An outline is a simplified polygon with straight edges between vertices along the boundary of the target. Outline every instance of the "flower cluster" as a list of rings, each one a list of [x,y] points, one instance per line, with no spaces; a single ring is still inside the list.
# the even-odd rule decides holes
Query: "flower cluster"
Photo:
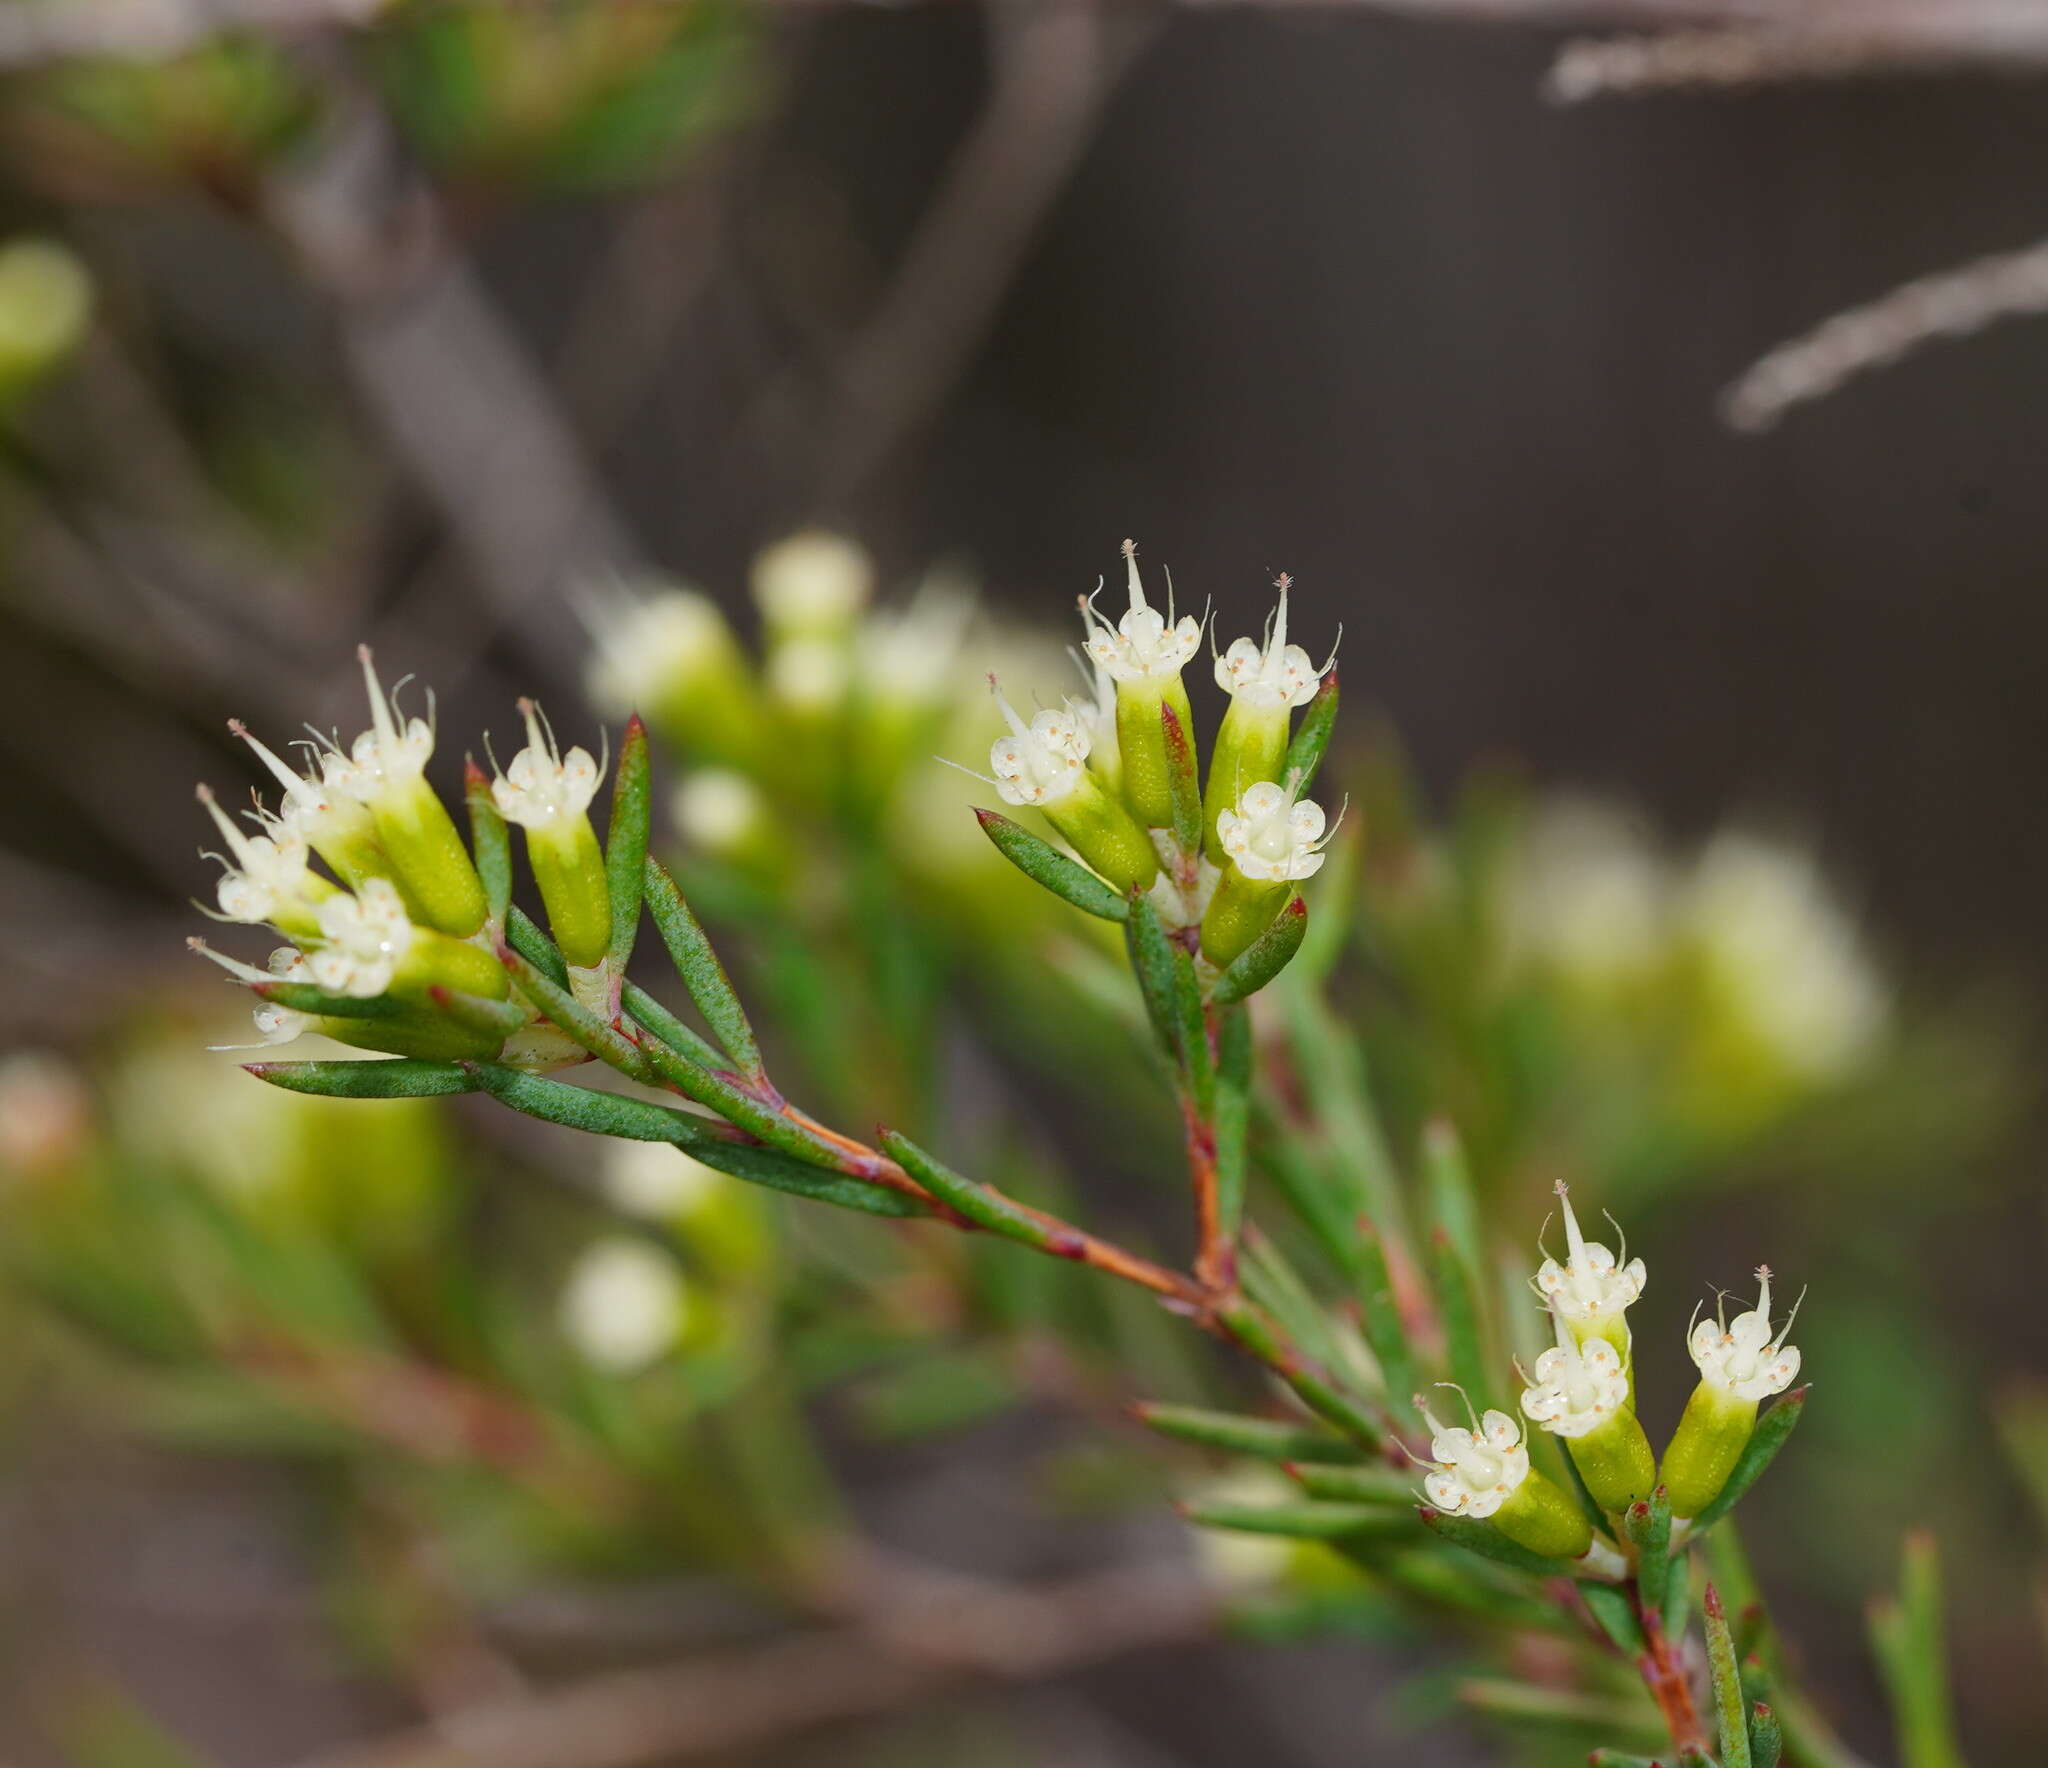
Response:
[[[1005,803],[1038,810],[1075,855],[1121,893],[1146,892],[1168,931],[1185,934],[1215,971],[1225,970],[1277,923],[1299,883],[1318,871],[1331,830],[1322,808],[1302,796],[1319,762],[1335,707],[1334,655],[1320,668],[1287,635],[1288,578],[1278,579],[1278,604],[1261,638],[1238,638],[1215,662],[1216,680],[1230,698],[1208,765],[1204,789],[1183,671],[1199,650],[1206,620],[1178,613],[1170,591],[1163,612],[1148,597],[1132,542],[1124,543],[1128,605],[1112,627],[1092,596],[1083,601],[1084,656],[1093,670],[1089,696],[1023,717],[997,689],[997,702],[1008,729],[990,751],[990,782]],[[1313,704],[1298,734],[1291,729],[1294,710]]]

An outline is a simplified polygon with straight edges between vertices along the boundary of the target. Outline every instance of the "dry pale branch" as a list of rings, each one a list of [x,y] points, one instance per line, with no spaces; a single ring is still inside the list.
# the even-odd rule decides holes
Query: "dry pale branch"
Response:
[[[948,1580],[941,1594],[885,1631],[871,1625],[803,1634],[763,1647],[729,1651],[663,1666],[606,1673],[557,1689],[523,1693],[444,1716],[417,1729],[323,1754],[301,1768],[635,1768],[654,1761],[693,1761],[750,1748],[819,1726],[882,1716],[945,1688],[979,1680],[1034,1681],[1136,1649],[1200,1638],[1215,1622],[1215,1601],[1183,1567],[1100,1572],[1046,1589],[1024,1591]]]
[[[1772,427],[1791,407],[1827,396],[1855,375],[1888,366],[1927,343],[1970,335],[2002,319],[2048,312],[2048,241],[2020,251],[1984,257],[1960,268],[1911,281],[1874,302],[1833,316],[1807,335],[1777,347],[1757,362],[1722,397],[1722,415],[1736,429],[1758,431]]]

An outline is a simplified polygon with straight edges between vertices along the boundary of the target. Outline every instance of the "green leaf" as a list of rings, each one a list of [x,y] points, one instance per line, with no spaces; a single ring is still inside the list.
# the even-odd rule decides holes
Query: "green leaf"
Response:
[[[1716,1710],[1718,1735],[1724,1768],[1753,1768],[1748,1725],[1736,1652],[1717,1589],[1710,1583],[1707,1587],[1704,1604],[1708,1660]]]
[[[1603,1747],[1594,1749],[1588,1756],[1589,1768],[1662,1768],[1662,1764],[1655,1758],[1612,1748]]]
[[[1397,1403],[1417,1390],[1413,1356],[1380,1236],[1363,1217],[1356,1222],[1349,1237],[1355,1292],[1360,1306],[1360,1321],[1367,1343],[1381,1369],[1386,1391]]]
[[[250,983],[250,991],[263,999],[297,1012],[325,1017],[372,1020],[402,1019],[419,1011],[418,1003],[386,994],[368,998],[331,994],[312,985],[278,980]]]
[[[629,1077],[647,1084],[656,1084],[656,1071],[640,1047],[575,999],[567,988],[558,984],[506,942],[499,952],[515,987],[543,1015],[586,1051]]]
[[[1236,1239],[1242,1221],[1247,1181],[1247,1154],[1254,1050],[1250,1014],[1241,1007],[1222,1009],[1217,1024],[1217,1079],[1213,1123],[1215,1140],[1219,1219],[1226,1242]]]
[[[1454,1380],[1465,1389],[1473,1405],[1482,1411],[1494,1404],[1492,1373],[1484,1351],[1474,1278],[1447,1231],[1439,1225],[1431,1236],[1432,1270],[1448,1364]]]
[[[1308,914],[1304,899],[1297,894],[1262,934],[1223,971],[1211,991],[1211,999],[1219,1004],[1238,1003],[1269,984],[1296,955],[1307,932]]]
[[[1242,1454],[1273,1462],[1310,1461],[1321,1463],[1356,1459],[1360,1452],[1354,1443],[1314,1428],[1198,1408],[1146,1402],[1134,1407],[1134,1414],[1146,1427],[1168,1438],[1224,1452]]]
[[[637,1046],[663,1084],[707,1107],[762,1142],[804,1162],[872,1181],[875,1175],[859,1170],[857,1156],[798,1124],[721,1073],[700,1068],[658,1041]]]
[[[1058,1231],[1010,1199],[944,1165],[901,1134],[885,1127],[880,1133],[880,1146],[931,1194],[977,1226],[1004,1237],[1056,1255],[1062,1254],[1062,1236]]]
[[[644,868],[647,905],[688,993],[725,1050],[747,1080],[759,1082],[765,1073],[760,1051],[744,1009],[714,949],[667,870],[656,859],[647,858]]]
[[[1173,706],[1162,697],[1160,711],[1174,839],[1183,854],[1193,854],[1201,847],[1203,818],[1197,761],[1191,736]]]
[[[1873,1605],[1869,1623],[1872,1641],[1889,1696],[1902,1768],[1963,1768],[1963,1757],[1955,1733],[1947,1667],[1938,1554],[1932,1535],[1917,1531],[1906,1538],[1899,1596]]]
[[[467,1068],[460,1064],[402,1059],[271,1061],[244,1064],[246,1071],[267,1083],[287,1091],[320,1096],[356,1099],[418,1098],[468,1093],[477,1090],[477,1083]]]
[[[485,890],[489,920],[496,925],[502,925],[510,900],[513,882],[513,863],[509,829],[493,798],[490,781],[472,758],[465,758],[465,792],[471,832],[474,863]]]
[[[651,778],[646,730],[637,710],[627,724],[616,767],[604,859],[611,915],[610,961],[613,975],[622,975],[632,953],[641,914],[643,879],[651,818]]]
[[[1425,1126],[1422,1143],[1424,1179],[1430,1194],[1435,1218],[1446,1232],[1477,1286],[1477,1274],[1485,1269],[1485,1240],[1463,1146],[1454,1125],[1447,1118],[1436,1117]]]
[[[1332,1541],[1369,1535],[1392,1536],[1412,1533],[1411,1517],[1382,1507],[1309,1501],[1261,1505],[1215,1501],[1185,1503],[1178,1507],[1188,1520],[1208,1527],[1315,1541]]]
[[[1575,1578],[1577,1569],[1568,1562],[1539,1555],[1509,1539],[1489,1522],[1444,1513],[1426,1505],[1417,1511],[1425,1525],[1447,1541],[1481,1557],[1533,1576]]]
[[[1649,1500],[1636,1502],[1622,1517],[1624,1532],[1638,1552],[1637,1584],[1645,1611],[1661,1616],[1669,1588],[1672,1565],[1670,1548],[1671,1514],[1667,1490],[1660,1485]]]
[[[1124,926],[1129,956],[1149,1018],[1165,1052],[1171,1057],[1178,1055],[1179,1039],[1173,949],[1155,909],[1145,896],[1135,892],[1127,898],[1129,914]]]
[[[639,986],[628,982],[622,991],[621,1004],[626,1013],[642,1027],[687,1059],[710,1070],[720,1070],[728,1058]]]
[[[494,1000],[439,986],[428,991],[434,1006],[445,1016],[465,1029],[501,1041],[528,1025],[529,1013],[514,1002]]]
[[[1783,1752],[1783,1729],[1772,1707],[1761,1699],[1751,1702],[1749,1713],[1750,1746],[1753,1768],[1778,1768]]]
[[[1389,1434],[1381,1419],[1278,1337],[1264,1314],[1239,1297],[1217,1306],[1216,1323],[1252,1355],[1279,1376],[1315,1415],[1370,1451],[1380,1449]]]
[[[1289,746],[1283,769],[1283,782],[1298,779],[1295,789],[1298,794],[1306,794],[1317,774],[1328,746],[1338,710],[1339,698],[1338,672],[1333,666],[1324,676],[1316,694],[1309,704]]]
[[[1720,1493],[1695,1517],[1691,1537],[1696,1538],[1727,1514],[1763,1474],[1787,1441],[1802,1414],[1810,1388],[1802,1386],[1788,1393],[1760,1418]]]
[[[1213,1123],[1216,1082],[1215,1066],[1193,956],[1176,941],[1171,947],[1178,1056],[1199,1118],[1205,1123]]]
[[[1095,917],[1123,923],[1130,913],[1128,901],[1092,872],[1016,822],[991,810],[977,808],[974,812],[983,831],[1001,854],[1033,881],[1076,908]]]
[[[1645,1651],[1645,1641],[1636,1607],[1624,1591],[1614,1586],[1584,1580],[1578,1587],[1579,1594],[1603,1631],[1624,1654],[1633,1657]]]
[[[558,987],[566,989],[569,985],[566,962],[548,935],[521,909],[515,905],[507,909],[505,919],[505,941],[522,957]]]
[[[749,1183],[880,1216],[900,1218],[926,1216],[931,1212],[914,1198],[861,1179],[826,1171],[773,1150],[722,1138],[700,1120],[670,1107],[564,1083],[497,1064],[468,1064],[472,1085],[527,1116],[594,1134],[675,1145],[704,1164]]]
[[[1412,1474],[1389,1467],[1374,1465],[1344,1466],[1321,1465],[1293,1460],[1286,1469],[1312,1498],[1356,1504],[1398,1505],[1406,1516],[1416,1504],[1416,1481]]]

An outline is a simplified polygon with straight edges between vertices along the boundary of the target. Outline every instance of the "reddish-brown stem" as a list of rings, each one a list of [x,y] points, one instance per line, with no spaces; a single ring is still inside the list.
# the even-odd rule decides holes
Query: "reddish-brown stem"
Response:
[[[1647,1650],[1637,1659],[1638,1671],[1664,1719],[1675,1750],[1707,1751],[1708,1741],[1679,1650],[1664,1629],[1660,1616],[1644,1607],[1640,1613]]]
[[[1193,1099],[1184,1092],[1182,1106],[1188,1164],[1195,1207],[1198,1249],[1194,1268],[1196,1279],[1204,1288],[1218,1295],[1227,1293],[1235,1284],[1235,1256],[1224,1230],[1221,1214],[1215,1126],[1200,1114]]]

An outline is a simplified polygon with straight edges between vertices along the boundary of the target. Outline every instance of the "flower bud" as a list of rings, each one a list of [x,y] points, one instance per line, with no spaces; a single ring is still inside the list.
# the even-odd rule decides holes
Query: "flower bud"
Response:
[[[1191,616],[1175,620],[1171,600],[1164,616],[1149,606],[1139,576],[1133,541],[1123,543],[1128,571],[1129,607],[1113,630],[1094,610],[1092,597],[1083,607],[1089,635],[1083,650],[1116,682],[1116,723],[1123,798],[1144,828],[1167,828],[1173,821],[1172,790],[1161,717],[1161,704],[1172,705],[1183,731],[1193,733],[1193,722],[1181,671],[1200,646],[1201,623]]]
[[[1552,1317],[1558,1343],[1538,1356],[1532,1381],[1521,1395],[1522,1410],[1535,1424],[1562,1439],[1589,1492],[1605,1511],[1617,1514],[1650,1495],[1656,1484],[1656,1462],[1646,1436],[1630,1407],[1630,1382],[1619,1353],[1606,1339],[1591,1338],[1581,1347],[1560,1318]]]
[[[1413,1400],[1431,1430],[1431,1457],[1423,1488],[1430,1504],[1444,1514],[1492,1521],[1502,1534],[1532,1552],[1551,1558],[1577,1560],[1589,1555],[1594,1545],[1590,1523],[1577,1503],[1554,1482],[1532,1468],[1519,1425],[1507,1414],[1494,1409],[1472,1419],[1472,1428],[1442,1426],[1419,1395]]]
[[[1754,1429],[1759,1401],[1788,1388],[1800,1372],[1800,1351],[1784,1342],[1793,1322],[1790,1316],[1774,1334],[1769,1320],[1771,1271],[1761,1266],[1756,1273],[1761,1288],[1757,1307],[1727,1322],[1718,1311],[1714,1319],[1695,1322],[1687,1346],[1701,1376],[1665,1453],[1659,1477],[1668,1489],[1674,1518],[1693,1518],[1719,1494]]]
[[[638,710],[657,733],[692,757],[743,767],[758,761],[762,750],[762,710],[749,664],[726,617],[709,598],[695,591],[671,589],[609,607],[591,617],[595,649],[587,674],[590,694],[601,713],[622,718]]]
[[[993,744],[990,763],[999,795],[1009,804],[1036,806],[1082,859],[1119,890],[1148,887],[1159,871],[1158,856],[1149,836],[1086,765],[1091,745],[1087,728],[1071,708],[1044,709],[1027,725],[990,677],[991,686],[1011,733]]]
[[[434,746],[434,733],[427,719],[403,719],[394,692],[387,697],[377,677],[368,645],[357,647],[372,713],[372,728],[362,733],[349,750],[344,773],[336,758],[330,762],[330,778],[339,772],[341,787],[370,810],[379,846],[423,919],[436,930],[467,939],[482,927],[488,910],[483,886],[468,852],[445,806],[423,776]]]
[[[492,786],[493,801],[503,817],[525,829],[528,858],[540,890],[552,933],[568,965],[587,969],[600,963],[608,951],[612,930],[611,906],[603,855],[587,812],[600,780],[600,766],[583,747],[574,747],[565,756],[535,702],[522,698],[518,703],[529,739]]]
[[[1224,856],[1218,824],[1222,815],[1233,810],[1252,783],[1280,780],[1288,746],[1291,712],[1314,697],[1321,677],[1305,650],[1287,641],[1287,595],[1291,580],[1283,575],[1278,581],[1279,602],[1260,642],[1247,637],[1234,641],[1214,665],[1217,682],[1230,697],[1210,759],[1205,805],[1205,846],[1210,858],[1221,865]]]
[[[1326,819],[1321,807],[1310,801],[1293,799],[1287,790],[1268,780],[1252,784],[1232,808],[1221,811],[1217,826],[1224,855],[1219,882],[1202,921],[1202,955],[1219,968],[1225,968],[1261,935],[1291,898],[1294,884],[1315,874],[1323,865]]]
[[[855,620],[870,599],[874,568],[864,549],[843,537],[820,531],[806,531],[788,537],[762,550],[752,563],[751,589],[763,616],[771,650],[789,643],[812,641],[842,643],[851,637]]]

